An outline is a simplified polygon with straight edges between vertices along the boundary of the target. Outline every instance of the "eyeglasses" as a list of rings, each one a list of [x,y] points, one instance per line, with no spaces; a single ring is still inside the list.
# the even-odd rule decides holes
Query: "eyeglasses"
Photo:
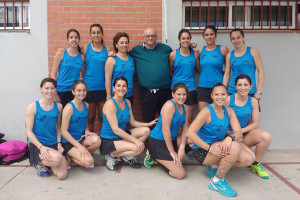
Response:
[[[144,35],[145,38],[156,38],[158,36],[156,35]]]

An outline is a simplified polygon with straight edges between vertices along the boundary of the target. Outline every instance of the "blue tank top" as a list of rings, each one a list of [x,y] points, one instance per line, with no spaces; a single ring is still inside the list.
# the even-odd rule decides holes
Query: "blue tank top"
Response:
[[[68,103],[71,104],[73,108],[73,113],[70,120],[69,125],[68,131],[72,136],[74,139],[78,141],[85,133],[86,124],[88,116],[88,110],[86,106],[85,102],[83,102],[84,107],[82,111],[79,111],[76,107],[75,105],[72,101]],[[62,138],[62,143],[67,143],[68,141],[64,138]]]
[[[243,128],[247,126],[250,119],[252,115],[252,111],[253,109],[251,96],[248,96],[248,99],[245,105],[241,107],[236,105],[235,102],[235,97],[233,93],[231,96],[230,94],[230,101],[229,105],[235,112],[239,122],[241,126],[241,128]],[[233,131],[232,130],[231,126],[229,126],[229,130]]]
[[[117,114],[116,112],[118,122],[118,126],[123,130],[125,130],[127,124],[130,120],[130,116],[129,107],[126,100],[124,98],[125,104],[125,109],[123,110],[120,109],[117,103],[114,98],[109,98],[112,99],[117,109]],[[103,119],[103,123],[101,131],[101,138],[110,139],[122,139],[121,137],[114,133],[105,114],[102,112]]]
[[[255,94],[257,90],[256,86],[255,77],[256,68],[255,66],[254,59],[251,53],[251,47],[247,47],[245,54],[239,57],[236,57],[234,54],[234,49],[231,53],[230,60],[231,74],[231,78],[229,82],[228,91],[229,93],[233,94],[237,92],[237,90],[235,88],[235,81],[236,77],[242,74],[245,74],[249,76],[251,80],[252,84],[252,88],[249,92],[249,94]]]
[[[184,105],[182,105],[183,111],[183,113],[181,114],[179,113],[175,104],[173,100],[169,100],[174,103],[175,111],[172,120],[170,128],[171,136],[172,141],[175,140],[179,132],[180,128],[185,122],[186,113],[185,110]],[[151,131],[150,136],[151,137],[160,140],[164,140],[164,138],[162,128],[162,114],[160,114],[158,121],[154,129]]]
[[[44,145],[48,145],[49,146],[53,145],[57,143],[57,129],[56,127],[57,123],[57,119],[59,112],[56,101],[54,104],[53,108],[47,111],[43,110],[40,105],[39,101],[35,101],[36,107],[36,113],[34,119],[33,132],[38,140],[38,141]]]
[[[211,88],[217,83],[222,83],[223,79],[223,71],[224,59],[225,59],[221,51],[221,45],[217,45],[215,49],[210,51],[206,49],[206,46],[203,47],[201,52],[199,56],[201,70],[200,73],[198,85],[200,87]]]
[[[105,89],[105,64],[108,57],[106,46],[103,46],[102,50],[98,52],[93,50],[91,44],[87,44],[87,50],[85,54],[85,69],[86,67],[85,73],[83,77],[83,81],[85,81],[87,85],[87,90],[92,91],[106,90]]]
[[[229,124],[229,118],[227,110],[225,106],[222,106],[224,111],[224,117],[223,119],[219,119],[216,114],[214,109],[210,103],[209,105],[205,107],[209,108],[211,115],[211,122],[208,124],[204,124],[197,133],[198,136],[205,142],[209,144],[217,142],[223,141],[225,137],[228,130]],[[193,145],[193,149],[197,149],[200,147],[195,144]]]
[[[59,73],[57,79],[57,91],[60,92],[71,91],[72,86],[73,82],[77,81],[80,77],[80,72],[82,68],[83,64],[82,57],[81,59],[81,55],[79,52],[77,56],[73,57],[68,54],[67,49],[65,49],[63,58],[62,59],[60,63],[59,69]]]
[[[176,49],[176,55],[173,64],[173,76],[171,82],[171,90],[175,84],[180,82],[185,84],[188,88],[189,91],[191,91],[195,90],[195,81],[194,76],[196,61],[194,50],[191,50],[191,52],[189,56],[182,56],[179,49]]]
[[[112,77],[112,86],[114,81],[117,77],[122,76],[127,79],[128,83],[128,90],[125,97],[132,97],[133,95],[133,78],[135,70],[134,65],[134,63],[132,58],[129,54],[128,56],[128,60],[123,60],[117,56],[115,56],[115,63],[113,72]]]

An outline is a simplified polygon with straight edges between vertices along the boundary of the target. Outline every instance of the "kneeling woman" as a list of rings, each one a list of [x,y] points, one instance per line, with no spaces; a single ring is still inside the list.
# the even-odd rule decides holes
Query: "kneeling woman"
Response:
[[[130,101],[125,98],[128,88],[128,82],[124,77],[120,76],[115,79],[113,83],[113,94],[112,98],[108,99],[104,105],[103,110],[103,123],[101,131],[101,136],[103,143],[100,149],[101,154],[104,155],[107,161],[107,166],[109,170],[118,170],[117,157],[122,157],[123,160],[133,168],[140,168],[141,164],[137,162],[136,158],[134,156],[139,154],[143,152],[145,146],[144,143],[148,138],[150,133],[150,129],[148,128],[156,124],[156,119],[148,123],[142,123],[135,120],[133,115]],[[132,127],[136,127],[129,131],[125,131],[125,127],[129,121]]]
[[[148,141],[148,148],[150,155],[147,153],[145,160],[145,165],[147,168],[146,161],[151,163],[154,159],[162,165],[167,171],[169,175],[177,179],[182,179],[185,175],[185,171],[182,165],[182,160],[185,153],[185,149],[187,138],[185,133],[188,128],[188,111],[187,107],[184,103],[187,97],[188,91],[187,87],[182,83],[177,83],[173,86],[172,93],[173,98],[166,102],[162,108],[160,116],[157,124],[151,132],[150,137]],[[177,137],[180,129],[183,126],[181,137]]]
[[[51,175],[46,166],[51,167],[52,171],[56,175],[58,179],[65,179],[67,176],[67,162],[62,154],[64,150],[61,145],[61,139],[60,128],[62,105],[51,100],[56,92],[56,87],[57,85],[55,80],[51,78],[46,78],[42,80],[40,86],[40,90],[43,97],[38,101],[32,103],[27,107],[26,116],[26,134],[29,140],[30,162],[36,168],[37,172],[40,177],[47,177]]]
[[[211,178],[209,185],[209,188],[214,191],[218,191],[225,196],[236,196],[237,192],[228,186],[226,181],[224,180],[225,176],[231,167],[245,167],[251,165],[255,158],[254,155],[249,148],[242,144],[237,142],[241,140],[242,134],[239,123],[234,111],[229,107],[225,107],[224,105],[228,96],[226,88],[223,84],[219,83],[212,88],[211,99],[212,97],[213,103],[201,110],[187,131],[187,137],[192,140],[194,144],[193,149],[194,147],[193,153],[195,157],[200,164],[205,164],[209,170],[208,173]],[[229,124],[230,124],[233,130],[232,134],[226,136]],[[212,165],[216,165],[213,167],[209,167]]]
[[[258,174],[261,178],[268,179],[270,175],[265,171],[260,163],[261,160],[269,146],[271,141],[271,136],[268,131],[258,129],[259,123],[259,107],[257,99],[248,95],[251,90],[252,86],[251,80],[249,76],[244,74],[237,77],[235,81],[235,86],[237,93],[232,95],[227,98],[227,104],[235,111],[240,124],[242,129],[243,137],[242,143],[249,147],[256,147],[255,151],[255,155],[256,159],[254,163],[252,163],[251,168],[253,172]],[[230,127],[229,135],[233,131]]]
[[[65,152],[73,161],[79,165],[90,169],[94,169],[94,158],[90,155],[100,147],[101,143],[100,137],[96,134],[89,131],[87,122],[88,112],[88,104],[83,101],[87,93],[86,84],[82,80],[78,80],[72,84],[72,92],[74,96],[74,99],[66,105],[63,111],[62,118],[61,132],[63,137],[62,141]]]

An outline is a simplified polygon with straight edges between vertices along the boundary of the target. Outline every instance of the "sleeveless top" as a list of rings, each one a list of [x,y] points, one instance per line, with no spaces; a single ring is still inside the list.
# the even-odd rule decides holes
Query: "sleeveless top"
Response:
[[[229,123],[229,116],[227,110],[225,106],[222,106],[222,107],[224,111],[224,117],[223,119],[219,119],[216,114],[214,109],[212,106],[212,104],[209,104],[209,105],[205,107],[209,108],[211,115],[211,120],[209,124],[204,124],[197,133],[198,136],[205,142],[209,144],[221,141],[223,141],[226,135],[228,129]],[[200,147],[195,144],[193,145],[193,149],[197,149]]]
[[[248,96],[248,99],[245,105],[240,107],[235,104],[235,97],[233,93],[231,96],[230,94],[230,101],[229,105],[235,112],[241,127],[242,128],[246,127],[251,118],[252,114],[253,107],[252,104],[252,100],[251,96]],[[231,126],[229,126],[229,130],[233,131],[232,130]]]
[[[174,101],[171,99],[170,101],[174,104],[175,110],[170,127],[171,137],[172,141],[175,140],[179,132],[181,126],[184,125],[186,117],[186,112],[183,104],[182,106],[183,112],[181,115],[178,111]],[[150,135],[150,137],[160,140],[164,140],[164,138],[162,128],[162,114],[160,114],[158,121],[155,127],[151,132]]]
[[[113,98],[109,98],[112,99],[117,109],[117,114],[116,112],[118,122],[118,126],[123,130],[125,130],[127,124],[130,120],[130,114],[129,107],[126,100],[124,98],[125,104],[125,109],[123,110],[120,109],[115,99]],[[103,119],[103,123],[101,131],[101,138],[110,139],[122,139],[121,137],[114,133],[105,114],[102,112]]]
[[[35,101],[36,107],[36,113],[34,119],[33,132],[40,143],[50,146],[56,144],[57,144],[57,126],[56,128],[57,123],[57,119],[59,112],[59,110],[56,102],[54,102],[54,104],[53,108],[47,111],[43,110],[41,106],[40,105],[39,101]]]
[[[192,91],[196,89],[195,86],[195,80],[194,75],[196,63],[196,60],[194,50],[191,50],[191,51],[189,56],[182,56],[179,49],[176,49],[176,55],[173,64],[173,76],[171,82],[171,88],[170,86],[171,90],[175,84],[180,82],[185,84],[188,88],[189,91]]]
[[[134,63],[132,58],[129,54],[128,56],[128,60],[123,60],[117,56],[115,56],[115,63],[113,72],[112,77],[112,87],[114,81],[117,77],[122,76],[127,79],[128,83],[128,90],[125,97],[132,97],[133,95],[133,79],[135,70],[134,65]]]
[[[83,77],[83,81],[85,81],[87,85],[87,90],[90,91],[94,91],[105,90],[105,64],[108,57],[107,50],[106,46],[103,46],[102,50],[98,52],[93,50],[91,44],[87,44],[87,50],[85,54],[85,72]]]
[[[224,59],[225,59],[221,51],[221,45],[217,45],[215,49],[210,51],[206,49],[206,46],[203,47],[201,52],[199,56],[200,65],[201,69],[199,79],[198,86],[200,87],[211,88],[217,83],[222,83],[223,79],[223,71]]]
[[[70,120],[69,125],[68,131],[72,136],[74,139],[78,141],[85,133],[86,124],[88,116],[88,110],[86,106],[85,102],[83,102],[84,107],[82,111],[79,111],[76,107],[75,105],[72,101],[68,103],[71,104],[73,108],[73,113]],[[63,136],[62,139],[62,143],[66,143],[68,142]]]
[[[60,63],[58,76],[57,79],[57,91],[60,92],[71,91],[72,86],[73,82],[77,81],[80,77],[80,72],[82,68],[83,64],[82,57],[81,59],[81,54],[79,53],[74,57],[70,56],[66,49],[65,49],[63,58],[62,59]]]
[[[252,57],[251,51],[251,47],[247,47],[247,49],[244,55],[237,57],[234,54],[234,49],[231,53],[230,60],[231,74],[231,78],[229,82],[228,91],[231,95],[237,92],[235,88],[235,81],[236,77],[242,74],[247,74],[250,78],[252,83],[252,87],[249,93],[250,94],[255,94],[257,90],[256,85],[255,77],[256,69],[253,56]]]

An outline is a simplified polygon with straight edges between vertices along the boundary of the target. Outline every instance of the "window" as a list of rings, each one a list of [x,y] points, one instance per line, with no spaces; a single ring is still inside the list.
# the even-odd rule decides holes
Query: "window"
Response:
[[[270,0],[266,1],[260,0],[227,1],[217,0],[183,0],[183,27],[190,29],[202,29],[209,24],[214,25],[219,29],[229,29],[238,28],[254,30],[259,29],[276,29],[285,30],[292,29],[290,30],[300,29],[300,1],[293,0],[281,1],[274,1]]]
[[[30,29],[29,12],[29,2],[24,0],[22,1],[4,1],[0,0],[0,30],[25,30]]]

